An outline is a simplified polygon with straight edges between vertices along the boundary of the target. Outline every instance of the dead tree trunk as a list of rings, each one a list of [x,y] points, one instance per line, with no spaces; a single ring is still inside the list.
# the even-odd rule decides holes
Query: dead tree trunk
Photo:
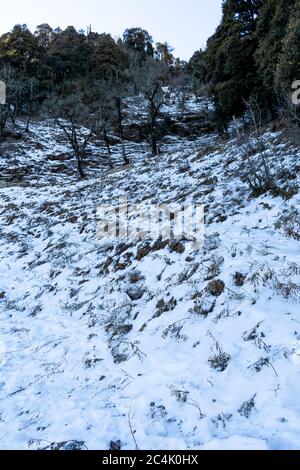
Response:
[[[83,170],[83,159],[85,155],[86,148],[93,134],[95,126],[95,122],[91,128],[89,132],[83,136],[83,134],[80,130],[80,125],[74,121],[73,116],[65,110],[65,114],[68,121],[66,122],[56,117],[55,120],[56,124],[61,128],[65,135],[69,143],[73,150],[75,157],[76,157],[78,173],[81,179],[86,178]]]
[[[101,140],[102,135],[108,154],[108,158],[109,166],[112,170],[113,168],[113,164],[111,155],[111,151],[106,124],[106,121],[104,116],[103,107],[101,102],[99,99],[98,107],[99,119],[99,123],[97,127],[97,132],[98,136]]]
[[[159,151],[157,143],[157,119],[159,115],[159,111],[163,104],[163,100],[159,100],[160,85],[157,82],[152,92],[153,93],[146,93],[146,97],[149,102],[149,134],[151,147],[153,155],[156,156],[159,154]]]
[[[5,129],[10,113],[10,109],[8,105],[6,104],[2,105],[0,105],[0,155],[1,153],[1,147],[4,140],[4,133]]]
[[[116,103],[118,122],[118,129],[122,147],[122,155],[124,163],[124,165],[128,165],[131,163],[130,162],[126,154],[126,150],[125,143],[123,126],[122,107],[122,103],[121,99],[118,97],[115,99]]]
[[[112,155],[110,145],[108,136],[107,131],[107,130],[104,126],[103,131],[103,137],[107,150],[108,154],[109,164],[110,168],[113,169]]]

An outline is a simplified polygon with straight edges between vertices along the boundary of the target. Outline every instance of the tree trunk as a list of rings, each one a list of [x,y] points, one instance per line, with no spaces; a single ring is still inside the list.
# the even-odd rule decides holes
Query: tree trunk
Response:
[[[4,108],[0,110],[1,111],[0,118],[0,150],[4,140],[4,133],[7,122],[9,115],[9,111],[8,113],[7,108]]]
[[[152,110],[151,114],[150,133],[150,137],[152,152],[154,156],[158,156],[157,136],[156,123],[156,118],[157,114],[155,109],[153,107]],[[153,103],[152,106],[154,106]]]
[[[29,128],[31,121],[31,115],[30,115],[27,120],[25,132],[28,133],[29,133]]]
[[[32,107],[30,106],[28,118],[27,119],[25,132],[27,133],[29,132],[30,122],[31,124],[32,112]]]
[[[122,150],[122,155],[124,163],[124,165],[129,165],[130,163],[128,158],[126,154],[126,149],[124,139],[123,122],[122,124],[123,119],[122,118],[121,104],[121,100],[118,96],[116,99],[116,104],[118,116],[118,120],[119,134],[121,140]]]
[[[157,140],[155,127],[151,127],[150,134],[151,146],[153,155],[156,156],[158,156],[158,151]]]
[[[105,144],[107,149],[109,161],[109,165],[112,170],[113,168],[113,164],[111,155],[111,151],[108,137],[106,128],[105,130],[104,128],[103,132],[103,136]]]
[[[128,158],[126,153],[126,149],[125,145],[124,140],[121,141],[122,149],[122,155],[124,163],[124,166],[126,166],[130,164],[130,162]]]
[[[76,155],[77,161],[77,167],[80,178],[83,179],[85,178],[85,174],[84,174],[82,166],[82,162],[80,154],[77,151]]]

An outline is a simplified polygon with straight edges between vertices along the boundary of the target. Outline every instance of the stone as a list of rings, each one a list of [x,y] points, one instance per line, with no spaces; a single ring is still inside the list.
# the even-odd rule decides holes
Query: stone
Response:
[[[145,292],[144,289],[129,289],[127,292],[127,294],[132,301],[135,301],[140,300],[143,296]]]

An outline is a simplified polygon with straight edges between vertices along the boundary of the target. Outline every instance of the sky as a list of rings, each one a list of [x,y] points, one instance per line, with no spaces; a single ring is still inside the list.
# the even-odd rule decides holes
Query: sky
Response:
[[[155,42],[167,42],[175,48],[175,56],[185,60],[189,59],[195,50],[205,47],[208,37],[212,35],[220,21],[222,0],[52,0],[48,1],[36,0],[14,0],[6,1],[2,0],[0,6],[0,34],[7,32],[17,23],[26,24],[33,30],[41,23],[48,23],[54,28],[59,26],[63,28],[72,25],[79,29],[86,29],[90,24],[93,31],[101,33],[111,33],[113,37],[121,36],[127,27],[141,27],[149,31]]]

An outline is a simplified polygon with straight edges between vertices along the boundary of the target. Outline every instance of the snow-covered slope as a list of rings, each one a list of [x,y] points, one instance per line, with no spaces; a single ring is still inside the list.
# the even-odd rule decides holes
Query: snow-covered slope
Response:
[[[240,180],[237,169],[243,154],[234,139],[224,143],[216,135],[202,136],[197,142],[169,141],[159,158],[150,157],[139,145],[130,144],[134,157],[132,167],[96,173],[94,178],[77,183],[74,176],[66,177],[44,169],[39,178],[30,180],[27,187],[13,186],[0,189],[0,447],[21,449],[46,447],[108,449],[111,445],[127,449],[213,449],[297,449],[300,444],[300,309],[299,194],[294,191],[289,199],[267,193],[257,198],[250,197],[248,186]],[[131,202],[150,201],[155,204],[177,201],[205,204],[205,247],[195,250],[186,242],[159,244],[150,242],[106,243],[97,237],[97,208],[103,204],[112,204],[124,193]],[[269,149],[270,166],[277,174],[288,167],[295,188],[300,152],[279,141],[279,134],[267,133],[264,137]],[[66,151],[55,147],[54,130],[41,123],[34,126],[35,138],[42,136],[41,148],[33,150],[34,165],[45,165],[45,147],[54,154]]]

